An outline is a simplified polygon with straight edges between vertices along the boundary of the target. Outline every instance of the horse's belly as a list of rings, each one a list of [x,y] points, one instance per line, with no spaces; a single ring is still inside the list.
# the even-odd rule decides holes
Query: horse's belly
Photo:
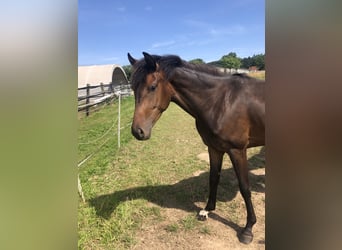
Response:
[[[242,144],[246,145],[246,142],[240,142],[229,140],[226,139],[221,136],[214,134],[210,129],[202,127],[196,124],[197,125],[197,129],[202,139],[203,143],[209,147],[215,148],[216,150],[224,152],[226,152],[231,148],[242,147],[244,146]]]
[[[255,131],[251,131],[247,129],[242,129],[241,130],[242,126],[237,126],[233,127],[231,126],[227,127],[223,127],[223,130],[214,132],[204,125],[196,121],[196,126],[199,133],[204,143],[208,146],[220,151],[225,152],[232,148],[237,148],[241,149],[265,145],[265,141],[264,132],[258,130],[256,134]]]

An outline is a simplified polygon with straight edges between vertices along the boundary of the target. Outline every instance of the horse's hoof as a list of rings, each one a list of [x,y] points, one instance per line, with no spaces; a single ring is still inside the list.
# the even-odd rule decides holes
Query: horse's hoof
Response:
[[[251,231],[249,230],[244,230],[239,236],[239,241],[242,243],[247,244],[251,243],[253,239],[253,235]]]
[[[209,211],[203,210],[201,210],[198,215],[198,220],[204,221],[208,219],[208,217]]]

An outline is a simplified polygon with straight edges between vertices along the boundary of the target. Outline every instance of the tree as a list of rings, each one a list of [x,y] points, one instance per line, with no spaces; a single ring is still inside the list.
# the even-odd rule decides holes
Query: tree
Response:
[[[220,59],[220,63],[222,67],[232,69],[237,69],[241,67],[241,59],[237,57],[236,53],[235,52],[231,52],[227,55],[225,55]]]
[[[231,52],[227,55],[224,56],[231,57],[237,58],[237,54],[235,52]]]
[[[253,67],[253,61],[252,57],[248,56],[250,57],[243,58],[241,61],[242,65],[241,67],[247,69],[249,69],[252,65]]]
[[[189,63],[198,64],[205,64],[205,63],[202,59],[198,58],[196,59],[190,60]]]
[[[253,57],[253,61],[254,65],[258,67],[259,70],[261,70],[265,69],[265,55],[263,54],[257,54],[259,55],[254,55]]]
[[[242,67],[247,69],[251,67],[251,66],[255,66],[260,70],[264,70],[265,68],[265,54],[256,54],[258,55],[254,55],[251,57],[244,58],[240,61],[242,62]]]
[[[126,66],[122,66],[123,70],[124,70],[128,80],[130,79],[132,72],[132,66],[130,65],[124,65]]]

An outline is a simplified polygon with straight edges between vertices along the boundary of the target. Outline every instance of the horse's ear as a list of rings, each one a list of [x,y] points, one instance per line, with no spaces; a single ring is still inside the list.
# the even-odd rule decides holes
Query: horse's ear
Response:
[[[130,54],[129,52],[128,55],[127,53],[128,59],[129,61],[132,66],[137,62],[137,60],[133,58]]]
[[[145,52],[143,52],[144,57],[146,64],[148,67],[149,68],[154,71],[156,71],[157,67],[155,59],[149,54]]]

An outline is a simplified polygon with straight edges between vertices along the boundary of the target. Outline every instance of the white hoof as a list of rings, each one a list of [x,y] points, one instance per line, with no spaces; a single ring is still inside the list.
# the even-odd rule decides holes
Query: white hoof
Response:
[[[198,215],[199,220],[203,220],[203,221],[208,219],[209,211],[203,210],[201,210]]]

